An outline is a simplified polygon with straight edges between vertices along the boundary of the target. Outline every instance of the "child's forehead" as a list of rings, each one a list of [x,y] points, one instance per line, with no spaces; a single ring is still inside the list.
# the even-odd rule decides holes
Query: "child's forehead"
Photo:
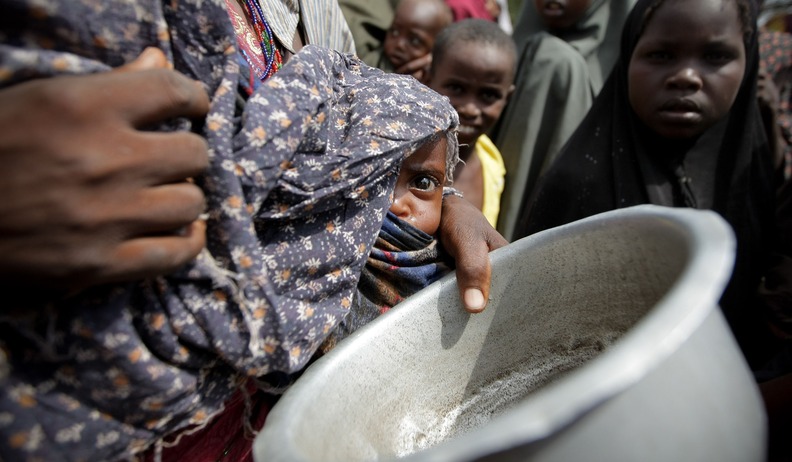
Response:
[[[425,142],[421,147],[427,152],[426,157],[435,160],[440,160],[445,164],[447,144],[447,137],[445,133],[437,134]]]
[[[440,15],[436,14],[426,14],[418,9],[410,10],[397,15],[394,21],[394,24],[398,24],[402,26],[427,31],[433,31],[439,27],[441,22]]]
[[[431,138],[418,146],[414,152],[404,161],[404,166],[408,168],[412,168],[420,171],[433,170],[440,174],[444,174],[446,168],[448,153],[447,139],[445,135]]]
[[[401,0],[398,5],[396,11],[396,15],[399,17],[417,17],[426,18],[426,16],[430,15],[434,18],[439,16],[444,12],[446,7],[442,0]]]
[[[652,13],[646,22],[650,24],[660,11],[667,14],[664,16],[680,16],[697,20],[707,19],[718,13],[732,15],[739,12],[738,6],[739,0],[664,0],[657,3]]]
[[[742,37],[745,27],[742,21],[738,5],[739,0],[665,0],[659,4],[653,12],[645,20],[643,27],[644,33],[641,37],[643,39],[647,30],[685,29],[690,32],[689,37],[701,32],[700,27],[712,26],[716,24],[722,28],[724,23],[730,26],[736,24],[738,27],[732,31]]]
[[[446,49],[442,56],[441,61],[450,59],[463,60],[468,60],[486,57],[487,61],[508,62],[515,62],[515,57],[508,49],[493,42],[486,41],[466,40],[455,40],[452,45]]]

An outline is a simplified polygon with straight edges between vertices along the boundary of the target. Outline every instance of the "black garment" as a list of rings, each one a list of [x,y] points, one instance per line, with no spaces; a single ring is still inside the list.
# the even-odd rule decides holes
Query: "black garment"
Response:
[[[768,245],[774,224],[773,214],[774,202],[771,155],[763,128],[756,95],[759,54],[755,29],[746,43],[746,71],[735,101],[728,116],[694,140],[683,142],[670,142],[653,133],[637,118],[629,104],[627,82],[629,60],[640,35],[644,13],[654,1],[640,0],[629,16],[622,33],[620,58],[590,110],[538,187],[532,200],[526,204],[515,234],[517,238],[609,210],[647,203],[676,207],[690,207],[715,210],[730,223],[737,237],[737,256],[735,270],[720,304],[749,362],[757,366],[766,356],[764,325],[761,311],[755,301],[755,295],[769,251]]]

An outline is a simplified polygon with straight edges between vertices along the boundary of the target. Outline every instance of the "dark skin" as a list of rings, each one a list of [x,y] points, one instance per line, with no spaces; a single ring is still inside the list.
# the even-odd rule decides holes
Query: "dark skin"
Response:
[[[465,198],[480,210],[483,208],[484,196],[484,182],[482,166],[480,159],[476,156],[468,153],[466,157],[460,156],[464,160],[464,164],[460,163],[455,172],[455,187],[463,193]]]
[[[480,212],[481,206],[472,205],[470,201],[452,195],[443,199],[440,227],[440,237],[444,248],[456,263],[457,283],[463,305],[467,312],[476,313],[483,311],[488,304],[491,279],[491,269],[488,253],[496,249],[508,245],[508,241],[491,226]],[[431,64],[431,53],[405,64],[401,68],[396,69],[396,73],[411,74],[417,78],[423,76]],[[302,26],[298,26],[293,42],[293,48],[297,53],[306,43]],[[284,64],[292,54],[282,48]],[[477,178],[483,182],[479,165]]]
[[[43,297],[59,297],[99,284],[141,279],[170,273],[194,258],[205,246],[205,223],[199,218],[205,207],[204,193],[188,180],[199,175],[208,166],[207,145],[201,136],[187,132],[153,133],[140,129],[178,117],[199,119],[207,115],[209,98],[200,84],[172,70],[161,51],[152,49],[128,65],[108,73],[42,79],[0,90],[0,151],[5,171],[0,180],[0,252],[0,276],[8,288],[30,287]],[[489,251],[507,244],[479,212],[463,200],[451,197],[444,200],[440,232],[448,252],[457,260],[458,285],[468,312],[479,312],[486,306],[490,281]],[[108,95],[113,95],[113,104],[108,104]]]
[[[208,164],[207,145],[200,136],[185,132],[156,134],[139,129],[177,117],[200,118],[208,111],[209,99],[200,84],[170,70],[162,52],[145,52],[136,62],[102,75],[45,79],[20,84],[0,92],[0,122],[5,129],[0,134],[0,156],[6,172],[0,185],[0,246],[0,275],[5,284],[43,287],[59,291],[73,291],[92,285],[171,272],[196,256],[204,246],[205,223],[198,218],[206,206],[202,191],[187,180],[203,171]],[[113,95],[115,104],[107,105],[108,95]]]
[[[395,73],[411,75],[417,79],[422,79],[429,71],[432,61],[432,56],[431,53],[410,61],[395,69]]]
[[[440,228],[440,238],[444,248],[455,261],[458,288],[466,311],[476,313],[484,310],[489,298],[491,270],[488,253],[509,244],[487,221],[479,209],[465,199],[454,196],[444,197]]]
[[[395,17],[383,44],[385,55],[394,67],[397,73],[407,73],[425,84],[428,77],[428,67],[413,69],[408,72],[400,72],[400,70],[423,57],[429,55],[431,60],[431,52],[436,35],[451,21],[452,17],[442,1],[402,0],[395,11]]]
[[[491,44],[462,41],[446,51],[442,62],[436,62],[428,81],[428,86],[443,95],[447,96],[459,115],[460,123],[458,134],[461,161],[455,169],[454,185],[458,190],[462,191],[466,199],[482,210],[484,199],[484,181],[481,161],[475,154],[475,145],[480,136],[492,128],[500,116],[515,87],[512,83],[515,70],[515,64],[512,54]],[[480,57],[471,63],[469,56]]]

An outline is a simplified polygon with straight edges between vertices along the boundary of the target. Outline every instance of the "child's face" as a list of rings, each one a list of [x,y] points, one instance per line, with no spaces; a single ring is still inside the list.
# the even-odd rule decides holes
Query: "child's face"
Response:
[[[441,61],[434,64],[434,73],[430,77],[428,85],[437,92],[448,97],[459,115],[460,123],[458,134],[459,143],[473,146],[478,138],[489,130],[497,121],[514,89],[513,80],[515,64],[511,54],[493,45],[466,41],[458,44],[446,51]]]
[[[394,68],[398,68],[411,61],[426,55],[431,52],[436,36],[444,26],[442,10],[433,2],[429,2],[418,0],[402,0],[397,8],[393,22],[387,33],[384,43],[384,52],[389,61],[393,64]]]
[[[445,182],[447,139],[442,136],[435,141],[425,143],[403,162],[394,193],[394,201],[390,208],[391,212],[406,222],[428,234],[434,235],[439,227],[441,214],[443,186]]]
[[[562,30],[570,28],[578,22],[585,14],[593,0],[534,0],[535,7],[546,27],[550,30]]]
[[[728,113],[736,97],[745,71],[746,55],[743,39],[743,31],[734,0],[698,0],[692,1],[666,0],[650,19],[636,45],[630,61],[628,73],[629,100],[634,112],[650,129],[667,138],[682,139],[698,136]]]

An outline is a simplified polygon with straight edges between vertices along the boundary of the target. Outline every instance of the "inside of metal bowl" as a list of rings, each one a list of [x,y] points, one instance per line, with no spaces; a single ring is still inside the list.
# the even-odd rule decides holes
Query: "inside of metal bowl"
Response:
[[[648,230],[626,226],[618,232],[627,241],[615,240],[610,229],[601,229],[557,239],[496,268],[496,293],[492,295],[493,319],[483,322],[475,316],[461,316],[455,324],[448,317],[438,332],[440,343],[452,347],[441,351],[422,344],[416,348],[415,362],[420,360],[420,350],[437,354],[434,359],[423,358],[426,370],[408,374],[396,373],[404,390],[412,391],[391,405],[400,411],[390,421],[392,436],[387,447],[378,447],[377,456],[403,457],[482,426],[527,397],[601,354],[642,318],[660,299],[673,284],[683,268],[686,257],[685,246],[658,235],[653,239],[645,233],[661,233],[658,229]],[[461,341],[472,343],[467,349],[453,343]],[[633,250],[625,251],[625,242],[629,242]]]
[[[336,349],[310,367],[273,410],[256,444],[257,460],[339,461],[407,459],[421,460],[427,449],[459,440],[481,428],[493,426],[498,419],[594,360],[605,356],[626,337],[644,335],[636,327],[685,276],[693,249],[690,231],[672,221],[627,215],[615,221],[595,221],[527,238],[493,254],[493,283],[488,308],[481,314],[467,314],[461,309],[455,279],[451,276],[417,294],[342,342]],[[596,390],[596,374],[579,383],[566,384],[567,401],[580,408],[590,406],[582,398]],[[534,418],[518,419],[502,425],[535,425],[537,438],[553,429],[542,428],[542,416],[534,412]],[[654,340],[632,349],[650,360]],[[713,287],[710,301],[715,300],[723,287]],[[425,460],[444,460],[444,456],[430,453]],[[462,460],[458,454],[447,460]]]

